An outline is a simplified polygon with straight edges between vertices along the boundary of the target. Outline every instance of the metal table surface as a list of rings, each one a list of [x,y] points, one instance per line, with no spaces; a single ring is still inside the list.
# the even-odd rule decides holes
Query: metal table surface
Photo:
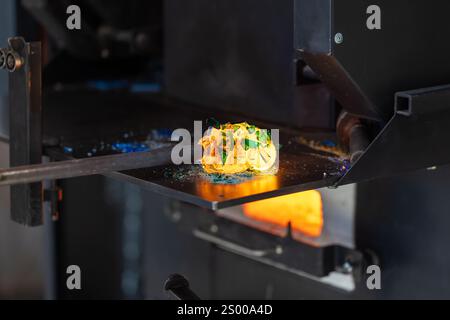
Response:
[[[213,210],[217,210],[250,202],[287,194],[321,188],[334,185],[340,176],[342,164],[311,154],[293,154],[283,153],[280,160],[280,169],[276,175],[257,176],[237,182],[229,183],[217,183],[203,171],[200,165],[189,165],[177,166],[173,165],[144,169],[133,170],[115,174],[116,176],[158,193]]]

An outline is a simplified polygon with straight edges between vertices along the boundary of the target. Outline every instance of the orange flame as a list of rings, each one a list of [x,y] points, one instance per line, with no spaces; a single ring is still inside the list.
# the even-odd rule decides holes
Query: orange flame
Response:
[[[244,214],[248,217],[255,220],[269,223],[284,227],[287,227],[290,221],[293,230],[298,231],[308,236],[315,237],[320,237],[323,229],[323,210],[321,194],[317,191],[307,191],[290,195],[274,198],[246,204],[243,206]]]

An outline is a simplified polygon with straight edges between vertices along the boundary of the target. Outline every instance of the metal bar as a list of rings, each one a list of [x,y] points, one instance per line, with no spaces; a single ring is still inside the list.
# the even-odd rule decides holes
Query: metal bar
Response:
[[[276,248],[263,250],[251,249],[230,241],[210,234],[197,229],[193,231],[193,235],[197,238],[215,245],[227,251],[243,256],[247,257],[260,258],[264,257],[271,253],[276,251]]]
[[[27,43],[23,38],[17,37],[8,39],[10,49],[6,57],[6,68],[9,72],[10,128],[10,167],[40,164],[42,160],[42,83],[41,44],[37,42]],[[13,221],[30,226],[37,226],[43,223],[42,199],[43,193],[43,187],[41,183],[15,186],[11,188],[11,216]]]
[[[447,110],[450,108],[450,85],[443,85],[445,86],[440,86],[407,91],[399,92],[395,94],[395,109],[396,113],[406,116],[434,113]]]
[[[133,153],[72,160],[36,165],[24,166],[0,170],[0,186],[25,184],[47,180],[54,180],[78,177],[101,174],[112,172],[152,167],[170,163],[171,159],[171,147],[166,147],[148,152]]]

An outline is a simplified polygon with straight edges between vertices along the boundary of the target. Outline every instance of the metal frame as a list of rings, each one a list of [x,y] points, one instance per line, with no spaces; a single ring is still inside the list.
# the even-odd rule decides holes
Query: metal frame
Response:
[[[395,114],[359,159],[352,167],[339,181],[337,185],[342,185],[397,175],[415,170],[424,169],[433,170],[440,166],[450,163],[450,150],[447,146],[450,138],[450,85],[408,91],[398,92],[395,96]]]

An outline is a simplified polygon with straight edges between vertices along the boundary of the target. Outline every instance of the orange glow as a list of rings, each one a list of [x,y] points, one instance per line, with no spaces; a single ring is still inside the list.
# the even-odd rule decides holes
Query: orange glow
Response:
[[[205,199],[212,201],[221,201],[225,199],[234,199],[272,191],[279,188],[279,181],[277,176],[254,176],[251,180],[236,184],[213,184],[207,181],[202,181],[197,184],[197,192]],[[224,197],[222,198],[218,198],[218,194]]]
[[[244,205],[243,209],[246,216],[255,220],[270,223],[284,227],[287,227],[290,221],[293,230],[298,231],[308,236],[315,237],[320,237],[323,227],[323,210],[321,194],[317,191],[307,191],[290,195],[264,200]]]

